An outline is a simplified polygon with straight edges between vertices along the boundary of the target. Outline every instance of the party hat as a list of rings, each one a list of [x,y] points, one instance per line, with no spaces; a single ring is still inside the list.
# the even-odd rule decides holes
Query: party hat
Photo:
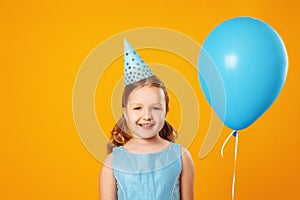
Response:
[[[147,65],[133,48],[125,38],[124,40],[124,83],[125,85],[129,85],[136,82],[154,75],[150,69]]]

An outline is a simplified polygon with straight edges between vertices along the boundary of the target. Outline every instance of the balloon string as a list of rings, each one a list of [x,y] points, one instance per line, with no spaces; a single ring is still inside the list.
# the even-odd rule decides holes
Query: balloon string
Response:
[[[234,167],[232,183],[232,200],[234,199],[235,189],[236,172],[236,164],[238,148],[238,134],[236,130],[232,131],[234,132],[231,132],[229,136],[227,137],[222,146],[221,152],[221,156],[224,157],[224,156],[223,152],[226,145],[231,136],[234,136],[236,138],[235,142],[234,159]]]
[[[221,150],[221,156],[224,157],[224,152],[223,154],[224,150],[224,149],[231,136],[235,136],[234,137],[237,135],[237,131],[235,130],[231,132],[226,139],[223,144]]]

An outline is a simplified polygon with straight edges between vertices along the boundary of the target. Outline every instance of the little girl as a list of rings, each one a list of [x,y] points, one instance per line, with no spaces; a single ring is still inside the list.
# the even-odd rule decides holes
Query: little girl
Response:
[[[106,159],[101,171],[100,182],[100,194],[101,200],[121,200],[125,199],[132,200],[192,200],[194,191],[194,166],[189,152],[185,148],[178,144],[173,143],[178,135],[173,127],[165,120],[169,107],[169,98],[166,87],[160,79],[156,77],[126,40],[124,40],[124,78],[125,88],[123,92],[122,101],[123,114],[111,132],[110,152]]]

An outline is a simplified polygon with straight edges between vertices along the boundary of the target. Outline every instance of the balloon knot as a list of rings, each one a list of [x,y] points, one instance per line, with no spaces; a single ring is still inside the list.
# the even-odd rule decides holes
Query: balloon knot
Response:
[[[232,136],[236,137],[237,135],[237,131],[235,130],[232,134]]]

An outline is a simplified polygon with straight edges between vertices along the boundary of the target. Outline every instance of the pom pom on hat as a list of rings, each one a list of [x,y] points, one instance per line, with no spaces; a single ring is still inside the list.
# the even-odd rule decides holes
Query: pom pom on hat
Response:
[[[125,85],[129,85],[136,82],[150,77],[154,75],[150,68],[147,65],[133,48],[125,38],[124,41],[124,83]]]

